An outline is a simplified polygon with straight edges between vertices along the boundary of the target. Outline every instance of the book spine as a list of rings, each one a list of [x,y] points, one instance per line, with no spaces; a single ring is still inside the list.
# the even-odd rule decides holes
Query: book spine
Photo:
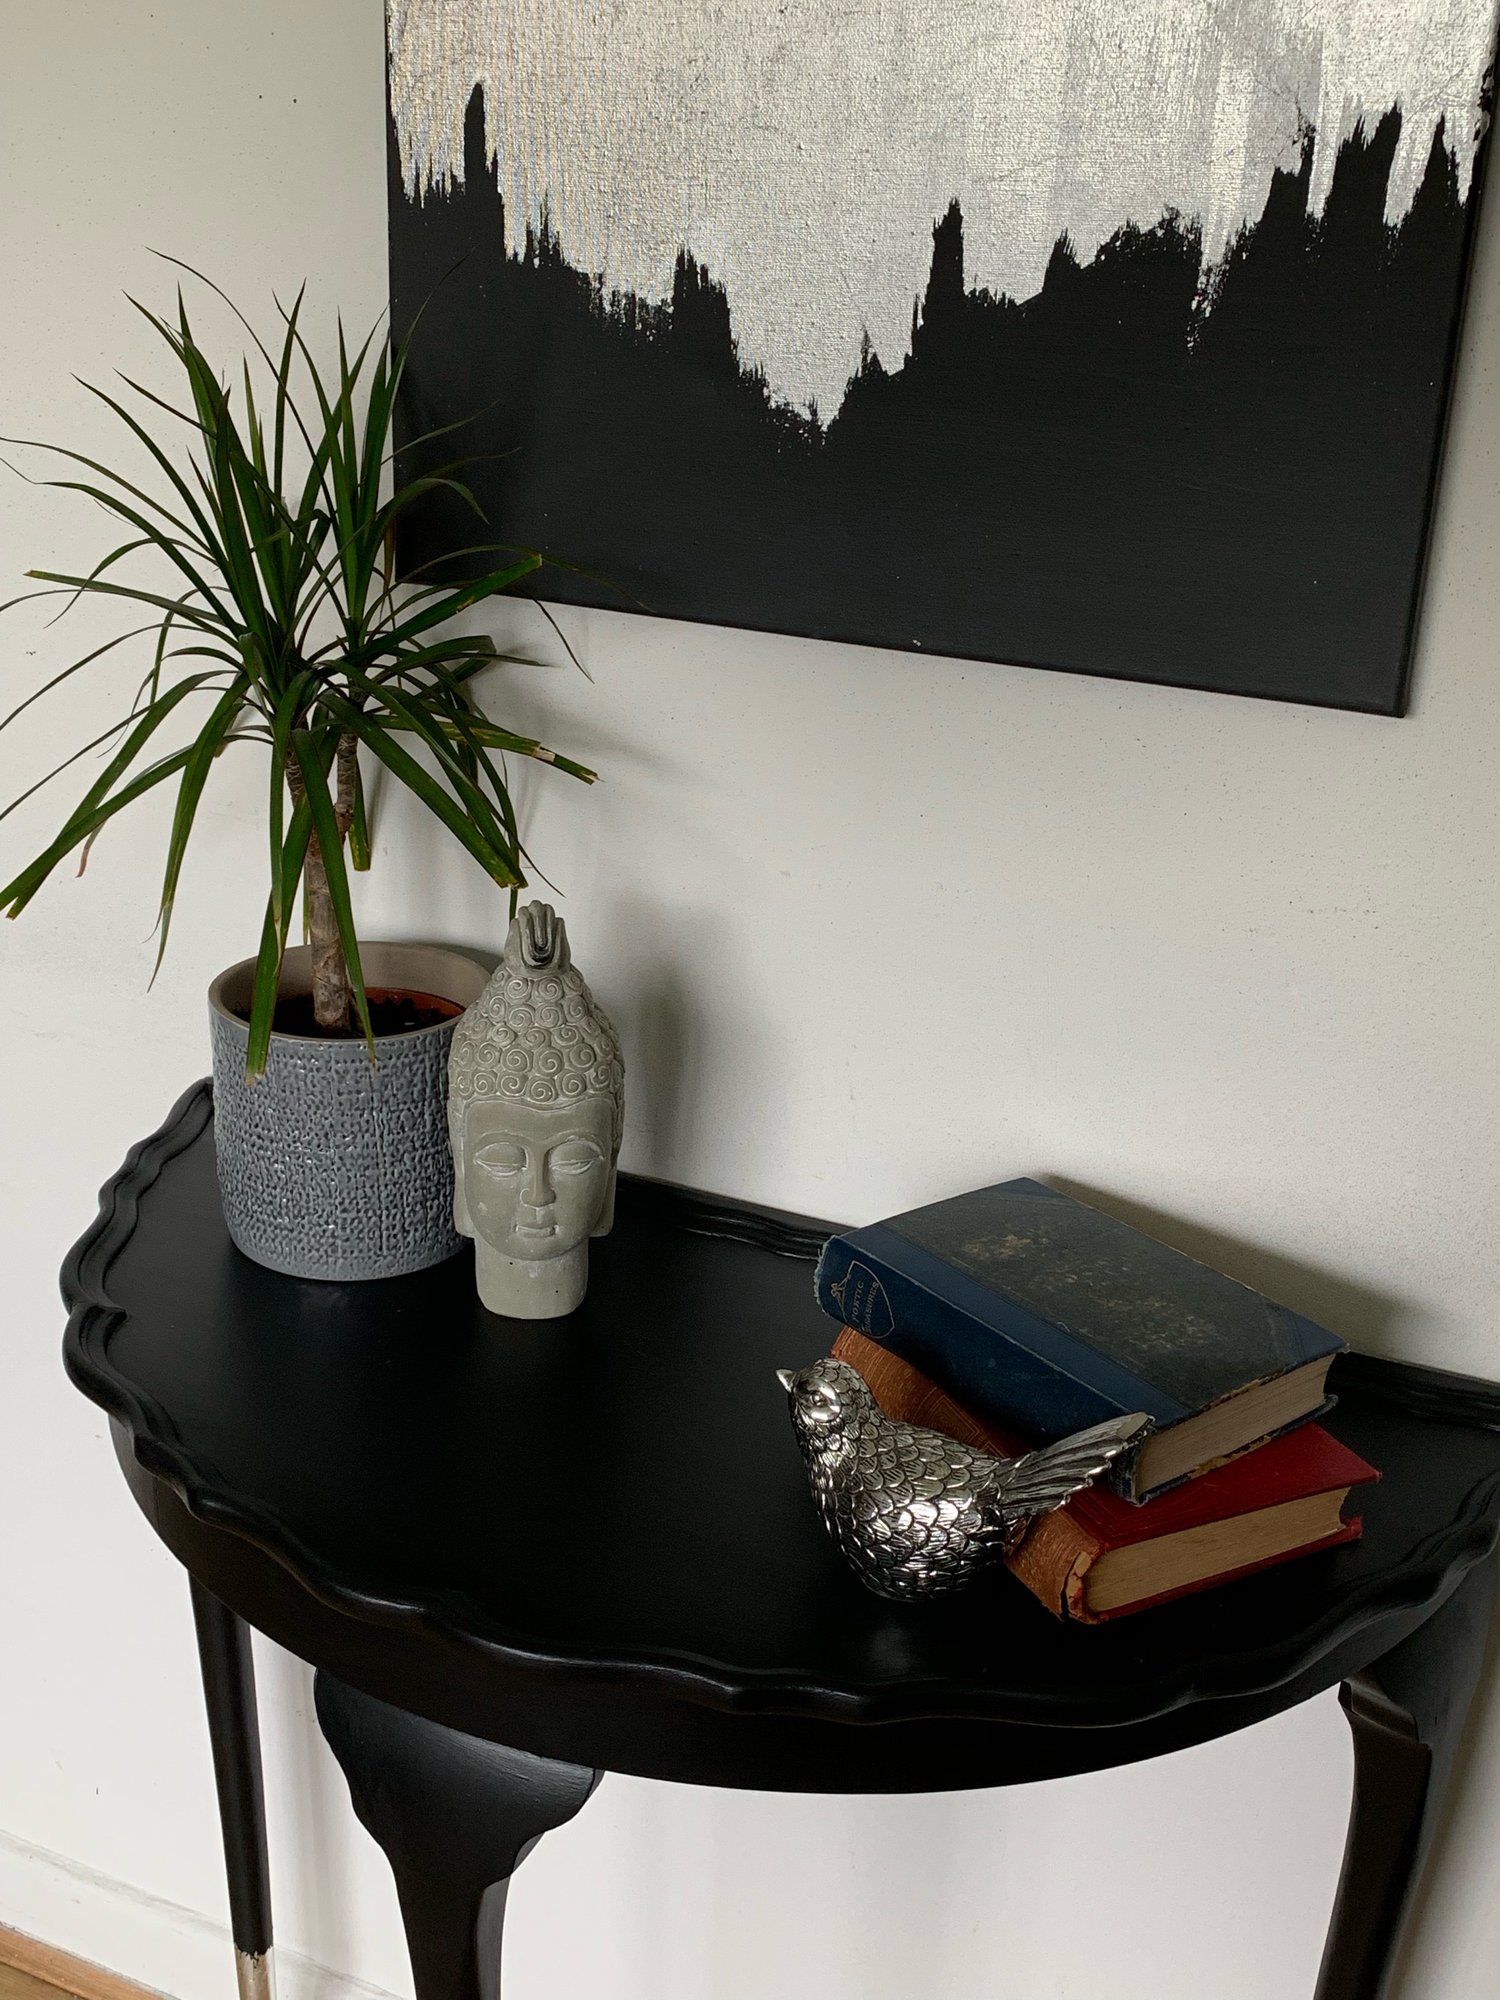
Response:
[[[982,1320],[939,1297],[882,1258],[837,1236],[824,1245],[815,1277],[816,1300],[825,1313],[902,1357],[980,1417],[1051,1439],[1130,1412],[1134,1407],[1076,1379]]]
[[[1003,1559],[1008,1569],[1053,1615],[1092,1623],[1087,1607],[1087,1574],[1100,1553],[1102,1544],[1063,1506],[1039,1518],[1018,1547]]]
[[[832,1358],[848,1362],[861,1375],[885,1414],[902,1422],[939,1431],[972,1449],[1000,1457],[1018,1456],[1031,1447],[1018,1433],[1003,1431],[992,1423],[983,1423],[889,1348],[879,1346],[847,1327],[840,1332],[831,1349]]]

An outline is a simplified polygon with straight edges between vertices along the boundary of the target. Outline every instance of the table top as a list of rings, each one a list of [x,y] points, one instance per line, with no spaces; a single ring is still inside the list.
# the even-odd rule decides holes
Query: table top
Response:
[[[1364,1540],[1096,1629],[1056,1621],[1002,1570],[957,1599],[902,1607],[872,1597],[845,1567],[818,1525],[774,1370],[826,1352],[832,1328],[812,1300],[811,1263],[829,1226],[622,1176],[614,1233],[594,1243],[587,1303],[563,1322],[503,1321],[477,1304],[468,1253],[419,1276],[364,1285],[290,1280],[251,1263],[228,1242],[216,1186],[208,1083],[197,1084],[103,1190],[100,1215],[65,1267],[66,1361],[73,1382],[112,1415],[126,1477],[162,1538],[230,1606],[297,1652],[389,1700],[523,1749],[650,1775],[775,1788],[901,1790],[998,1783],[1127,1761],[1240,1727],[1355,1672],[1415,1628],[1495,1542],[1500,1516],[1500,1389],[1451,1375],[1348,1355],[1336,1365],[1333,1430],[1384,1472],[1362,1496]]]

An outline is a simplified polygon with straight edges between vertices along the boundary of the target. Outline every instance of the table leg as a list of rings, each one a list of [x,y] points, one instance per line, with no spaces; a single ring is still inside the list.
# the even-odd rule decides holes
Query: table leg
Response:
[[[603,1773],[526,1754],[429,1722],[350,1688],[320,1671],[314,1682],[319,1723],[348,1780],[355,1813],[387,1855],[395,1878],[412,1964],[417,2000],[498,2000],[502,1928],[509,1878],[542,1835],[575,1816],[595,1789]]]
[[[273,2000],[272,1928],[262,1769],[249,1630],[243,1622],[194,1578],[190,1582],[222,1829],[240,2000]]]
[[[1484,1655],[1496,1585],[1495,1556],[1475,1567],[1426,1624],[1339,1691],[1353,1734],[1355,1757],[1353,1801],[1343,1866],[1314,2000],[1380,2000],[1386,1994],[1403,1926],[1433,1833]]]

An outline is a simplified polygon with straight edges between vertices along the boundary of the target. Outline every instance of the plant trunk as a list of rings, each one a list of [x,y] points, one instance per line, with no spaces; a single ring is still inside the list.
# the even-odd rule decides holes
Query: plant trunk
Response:
[[[315,830],[309,837],[303,880],[305,921],[311,954],[312,995],[315,1024],[326,1032],[350,1034],[353,1024],[350,980],[329,890],[325,858]],[[357,741],[351,733],[342,734],[337,750],[335,812],[341,848],[347,838],[354,811]],[[288,758],[287,783],[295,804],[306,795],[301,771],[294,756]]]

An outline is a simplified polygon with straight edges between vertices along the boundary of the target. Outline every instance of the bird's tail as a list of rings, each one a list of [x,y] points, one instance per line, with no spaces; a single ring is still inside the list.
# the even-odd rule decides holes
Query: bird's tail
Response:
[[[1000,1497],[1008,1516],[1033,1515],[1053,1510],[1088,1486],[1124,1454],[1141,1442],[1152,1427],[1152,1419],[1142,1413],[1134,1413],[1085,1429],[1017,1459]]]

